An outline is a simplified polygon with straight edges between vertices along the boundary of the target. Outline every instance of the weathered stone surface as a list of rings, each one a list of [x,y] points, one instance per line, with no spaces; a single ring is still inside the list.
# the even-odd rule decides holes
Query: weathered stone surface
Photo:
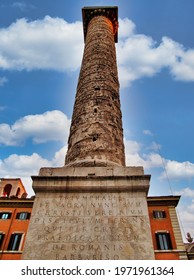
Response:
[[[147,194],[149,187],[150,175],[144,175],[143,168],[139,167],[65,167],[61,168],[41,168],[39,176],[32,176],[33,182],[33,188],[36,193],[41,192],[70,192],[94,192],[98,191],[105,192],[110,192],[114,191],[119,192],[145,192],[145,196]]]
[[[124,171],[119,175],[115,176],[107,175],[100,175],[100,170],[107,169],[103,167],[93,168],[88,168],[82,167],[73,175],[73,167],[69,173],[72,176],[54,176],[59,173],[59,170],[53,170],[53,176],[37,176],[33,178],[33,185],[36,192],[36,197],[31,219],[25,247],[23,255],[23,259],[114,259],[153,259],[154,257],[147,207],[146,193],[149,187],[149,176],[140,174],[140,169],[136,171],[136,176],[132,175],[130,169]],[[115,174],[119,171],[116,167],[111,173]],[[94,172],[93,169],[97,169],[95,174],[90,172]],[[43,173],[45,174],[46,168]]]
[[[125,161],[123,138],[122,119],[120,107],[119,90],[119,83],[118,78],[114,37],[115,29],[113,21],[103,15],[99,15],[92,18],[88,23],[85,47],[79,78],[71,125],[65,164],[71,166],[109,166],[116,165],[125,166]],[[100,14],[103,14],[102,9]]]
[[[120,166],[106,167],[100,168],[102,167],[93,167],[95,166],[82,168],[83,167],[73,167],[63,166],[65,167],[47,168],[49,167],[43,168],[41,168],[39,172],[39,176],[81,176],[85,177],[90,176],[130,176],[144,175],[144,170],[142,166],[137,166],[139,167],[133,166],[122,167]]]

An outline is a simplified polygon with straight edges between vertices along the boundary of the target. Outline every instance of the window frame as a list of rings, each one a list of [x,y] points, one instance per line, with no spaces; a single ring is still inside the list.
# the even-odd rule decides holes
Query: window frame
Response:
[[[3,189],[3,196],[6,197],[10,197],[10,195],[12,191],[12,186],[13,188],[12,184],[9,183],[5,185]]]
[[[162,232],[157,232],[155,233],[157,248],[157,250],[163,250],[161,251],[171,250],[173,249],[172,244],[170,233],[167,231],[160,231]]]
[[[153,218],[156,219],[165,219],[166,217],[166,211],[164,210],[153,210]]]
[[[29,220],[31,215],[31,213],[26,211],[20,211],[22,212],[18,212],[16,215],[16,219],[19,220],[23,220],[21,221],[28,220]]]
[[[15,232],[11,234],[7,249],[7,251],[20,251],[21,246],[24,233],[22,232]]]
[[[0,212],[0,220],[9,220],[11,218],[12,214],[12,212],[7,211],[4,211]],[[3,216],[6,215],[5,217]]]

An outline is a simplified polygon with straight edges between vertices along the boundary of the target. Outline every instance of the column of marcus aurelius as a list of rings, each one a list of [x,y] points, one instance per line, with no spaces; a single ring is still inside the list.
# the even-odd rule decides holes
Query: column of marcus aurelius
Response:
[[[32,176],[34,189],[36,196],[22,259],[33,259],[102,260],[154,259],[154,255],[147,206],[147,194],[149,187],[150,175],[145,175],[142,167],[125,167],[122,121],[119,96],[119,85],[116,58],[115,45],[117,41],[118,23],[118,7],[88,7],[82,9],[85,46],[78,84],[69,137],[67,154],[64,167],[54,168],[41,168],[38,176]]]
[[[82,64],[78,84],[69,138],[68,149],[66,160],[66,165],[79,166],[111,166],[115,165],[124,166],[125,162],[123,139],[122,119],[120,107],[119,89],[119,85],[117,69],[115,45],[115,41],[117,41],[117,31],[118,27],[117,14],[117,9],[105,9],[101,8],[93,9],[83,9],[83,18],[85,41],[85,46]]]

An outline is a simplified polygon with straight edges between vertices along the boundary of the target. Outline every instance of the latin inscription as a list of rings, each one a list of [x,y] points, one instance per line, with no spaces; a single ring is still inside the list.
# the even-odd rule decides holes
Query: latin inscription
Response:
[[[41,193],[36,199],[36,205],[34,205],[34,210],[31,221],[31,225],[36,233],[36,239],[35,243],[38,245],[46,243],[48,247],[47,251],[52,253],[53,259],[126,259],[126,254],[134,253],[135,243],[143,244],[146,232],[144,228],[147,223],[147,214],[146,201],[140,197],[135,197],[127,193],[68,193],[56,195],[48,194],[41,197]]]

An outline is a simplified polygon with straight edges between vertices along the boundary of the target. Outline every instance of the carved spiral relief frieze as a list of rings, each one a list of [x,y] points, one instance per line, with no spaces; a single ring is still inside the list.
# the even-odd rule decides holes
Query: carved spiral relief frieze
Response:
[[[84,53],[78,82],[76,95],[68,144],[68,149],[65,165],[82,166],[101,166],[118,165],[125,166],[125,161],[123,140],[122,117],[120,108],[119,85],[116,58],[114,28],[112,21],[105,16],[98,15],[93,18],[88,22]]]

